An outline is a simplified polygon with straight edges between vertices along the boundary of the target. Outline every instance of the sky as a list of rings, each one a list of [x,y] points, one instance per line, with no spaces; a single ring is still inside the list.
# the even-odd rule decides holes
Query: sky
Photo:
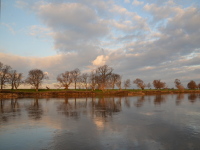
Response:
[[[179,78],[185,87],[190,80],[200,83],[200,0],[99,0],[5,0],[1,0],[0,37],[0,61],[4,64],[9,65],[16,70],[23,73],[25,78],[29,70],[34,69],[40,69],[49,74],[49,80],[45,82],[51,87],[57,82],[56,78],[58,74],[78,68],[80,69],[82,73],[89,72],[93,69],[106,64],[114,69],[113,72],[122,75],[123,80],[130,79],[132,81],[138,78],[142,79],[146,83],[152,83],[154,79],[166,82],[169,88],[174,87],[174,80]]]

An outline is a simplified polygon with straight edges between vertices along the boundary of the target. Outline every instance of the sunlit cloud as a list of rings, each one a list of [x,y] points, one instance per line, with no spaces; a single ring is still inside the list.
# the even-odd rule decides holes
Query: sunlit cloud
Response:
[[[105,65],[107,60],[110,58],[107,56],[99,55],[101,56],[97,56],[97,57],[93,62],[92,61],[93,65],[100,66]]]
[[[132,4],[135,5],[142,5],[144,2],[136,0],[133,0]]]

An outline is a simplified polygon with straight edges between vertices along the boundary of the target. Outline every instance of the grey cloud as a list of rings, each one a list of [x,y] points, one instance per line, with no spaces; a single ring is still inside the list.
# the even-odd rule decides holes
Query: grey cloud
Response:
[[[91,49],[95,47],[92,45],[98,46],[99,39],[103,37],[107,34],[109,29],[102,19],[100,19],[98,15],[94,10],[87,6],[83,4],[77,3],[60,3],[58,4],[48,4],[40,5],[38,9],[38,15],[44,23],[45,24],[52,29],[54,33],[53,36],[55,42],[55,46],[58,50],[65,51],[73,51],[84,50],[89,47]]]
[[[189,80],[194,79],[198,79],[198,75],[199,71],[195,66],[199,67],[199,60],[200,36],[199,27],[200,19],[199,21],[200,16],[198,8],[190,7],[192,8],[184,9],[179,15],[172,17],[165,27],[159,30],[160,34],[156,40],[152,41],[145,40],[141,41],[131,42],[123,48],[113,52],[109,54],[110,59],[108,63],[114,66],[116,66],[116,70],[120,72],[130,78],[134,76],[135,78],[140,77],[146,80],[163,79],[168,82],[170,86],[173,86],[173,81],[175,78],[179,78],[183,80],[185,85]],[[153,67],[153,69],[142,70],[140,69],[148,66]],[[198,56],[187,59],[192,54],[196,55]],[[185,59],[182,58],[185,57]]]
[[[200,20],[196,20],[195,18],[200,18],[200,14],[197,8],[191,8],[186,10],[180,15],[178,15],[173,18],[172,17],[168,23],[167,23],[166,27],[160,30],[161,36],[156,40],[152,42],[149,42],[143,43],[143,46],[140,45],[139,42],[135,42],[134,46],[129,45],[126,49],[136,49],[138,53],[143,53],[142,49],[146,50],[145,51],[141,56],[145,58],[148,62],[148,59],[151,65],[155,65],[166,61],[172,60],[179,59],[180,56],[188,55],[192,53],[197,49],[200,47],[200,43],[197,41],[200,41],[200,32],[199,28],[200,24]]]
[[[111,60],[110,64],[114,69],[115,67],[115,71],[123,75],[124,79],[129,78],[132,80],[137,78],[141,78],[142,79],[146,82],[151,82],[151,83],[156,79],[160,79],[165,82],[166,82],[169,87],[174,87],[174,80],[177,78],[181,79],[181,80],[185,87],[189,81],[193,79],[198,81],[199,76],[199,72],[198,67],[194,67],[192,66],[199,62],[192,64],[191,65],[191,61],[193,61],[193,59],[186,61],[183,63],[178,60],[176,60],[166,63],[160,63],[153,65],[151,65],[151,61],[155,61],[153,60],[138,60],[141,59],[134,56],[132,57],[127,59],[127,57],[123,56],[122,57],[122,58],[115,60],[116,61]]]
[[[144,7],[145,10],[153,14],[154,20],[154,21],[158,21],[162,19],[166,19],[171,16],[174,16],[176,14],[177,10],[178,7],[172,7],[167,5],[161,6],[154,4],[146,4]]]
[[[119,41],[118,34],[114,33],[119,31],[123,34],[126,34],[132,32],[132,35],[138,38],[138,34],[142,34],[144,31],[149,30],[146,20],[139,16],[134,12],[130,12],[124,8],[120,6],[115,5],[112,1],[92,1],[88,0],[80,1],[77,0],[70,4],[71,0],[64,4],[65,1],[60,1],[64,3],[45,3],[37,6],[37,14],[46,25],[51,28],[53,33],[52,36],[54,40],[55,49],[62,52],[77,51],[85,50],[96,51],[96,57],[103,43],[102,39],[110,41],[110,46],[113,46],[117,43],[122,43],[122,41]],[[118,21],[115,21],[111,18],[105,17],[104,13],[108,14],[107,16],[114,17],[118,12],[121,16],[127,16]],[[110,40],[109,37],[115,38],[115,40]],[[114,37],[109,36],[113,34]],[[110,9],[107,8],[110,6]]]
[[[148,3],[152,4],[151,3],[155,4],[159,6],[167,5],[174,6],[174,5],[181,6],[195,6],[199,5],[199,1],[197,0],[183,0],[185,1],[181,0],[148,0]]]
[[[183,32],[187,33],[185,34],[190,34],[198,32],[200,32],[200,27],[199,29],[200,23],[199,19],[200,15],[200,10],[198,8],[192,7],[191,7],[181,10],[185,12],[179,12],[174,18],[169,20],[169,24],[168,25],[164,31],[164,33],[169,32],[171,29],[171,32],[175,31],[177,28]]]

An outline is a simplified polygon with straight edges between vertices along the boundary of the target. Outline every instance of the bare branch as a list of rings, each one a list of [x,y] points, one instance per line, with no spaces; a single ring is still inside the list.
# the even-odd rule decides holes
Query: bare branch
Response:
[[[25,81],[25,83],[32,85],[36,90],[37,92],[40,85],[41,85],[43,80],[46,79],[48,79],[48,77],[42,70],[38,69],[32,69],[34,70],[30,70],[27,78]]]

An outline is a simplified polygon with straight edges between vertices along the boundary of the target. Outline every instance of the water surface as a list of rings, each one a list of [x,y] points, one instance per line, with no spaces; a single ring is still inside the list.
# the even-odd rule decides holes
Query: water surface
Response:
[[[3,150],[31,150],[46,149],[50,150],[65,149],[69,150],[73,149],[98,149],[120,150],[123,149],[146,150],[178,150],[200,150],[200,94],[175,94],[173,95],[164,95],[144,96],[130,97],[90,98],[54,98],[46,99],[28,98],[20,99],[0,100],[0,149]]]

